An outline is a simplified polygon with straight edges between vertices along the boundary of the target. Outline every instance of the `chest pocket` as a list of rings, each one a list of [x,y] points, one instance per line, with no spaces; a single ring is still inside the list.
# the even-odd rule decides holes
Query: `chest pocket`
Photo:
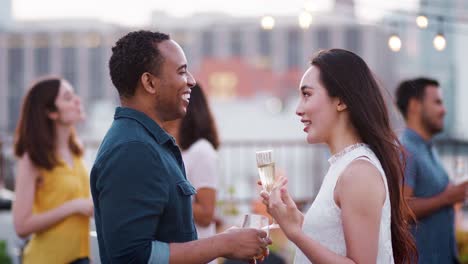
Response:
[[[196,239],[196,229],[194,223],[193,213],[192,208],[192,196],[196,194],[196,190],[186,179],[177,183],[178,194],[180,202],[180,205],[178,215],[179,215],[178,220],[179,220],[178,227],[182,234],[184,241],[188,241]]]
[[[177,183],[180,194],[184,196],[191,196],[196,194],[196,189],[187,181],[182,181],[178,183]]]

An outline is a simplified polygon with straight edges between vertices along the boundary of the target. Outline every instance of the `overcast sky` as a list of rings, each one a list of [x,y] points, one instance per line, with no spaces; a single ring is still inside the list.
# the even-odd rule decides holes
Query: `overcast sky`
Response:
[[[175,16],[186,16],[198,12],[215,11],[227,13],[236,16],[261,16],[266,14],[281,15],[297,15],[305,5],[310,4],[317,10],[325,10],[331,8],[335,0],[215,0],[12,0],[13,14],[14,18],[19,20],[42,19],[71,18],[97,18],[103,21],[133,26],[143,25],[149,21],[151,11],[160,10]],[[406,10],[414,8],[418,0],[355,0],[359,15],[364,18],[377,17],[396,8],[401,8]]]

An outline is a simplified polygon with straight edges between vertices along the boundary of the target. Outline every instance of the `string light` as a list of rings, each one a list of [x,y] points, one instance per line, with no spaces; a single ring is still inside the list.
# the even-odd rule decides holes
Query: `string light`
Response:
[[[395,52],[399,52],[401,49],[402,43],[400,37],[396,34],[391,34],[388,40],[388,45],[391,51]]]
[[[428,27],[429,21],[428,22],[428,17],[422,14],[417,16],[416,21],[417,26],[421,29],[426,29]]]
[[[313,18],[311,14],[310,13],[306,11],[302,11],[299,16],[298,19],[299,25],[302,29],[306,29],[309,28],[312,22]]]
[[[433,42],[434,48],[438,51],[443,51],[445,49],[446,45],[446,40],[445,36],[441,33],[437,33],[433,40]]]
[[[273,17],[271,16],[263,16],[261,20],[261,25],[262,29],[267,30],[271,30],[273,29],[275,25],[275,21]]]
[[[445,37],[443,33],[443,22],[444,22],[442,17],[437,17],[439,29],[438,32],[435,36],[433,40],[433,42],[434,48],[438,51],[443,51],[446,47],[447,42]]]
[[[306,0],[303,9],[298,16],[298,24],[300,28],[305,29],[309,29],[314,19],[314,17],[311,13],[315,6],[314,2],[310,0]],[[447,46],[447,40],[442,27],[444,17],[439,15],[437,18],[439,26],[437,33],[434,37],[432,41],[434,48],[438,51],[443,51]],[[399,52],[402,47],[402,40],[398,34],[394,33],[389,36],[387,44],[390,50],[394,52]],[[427,13],[419,13],[413,21],[415,21],[418,28],[423,29],[427,29],[429,26],[429,17]],[[272,30],[276,26],[276,22],[273,16],[268,15],[261,18],[261,28],[264,30]],[[430,14],[430,16],[435,16],[435,14]],[[409,12],[407,15],[411,15]],[[425,0],[420,0],[423,2]]]
[[[428,17],[424,14],[419,14],[416,18],[416,22],[417,26],[421,29],[426,29],[428,26],[429,20],[428,22]],[[421,0],[420,4],[421,10],[425,10],[427,7],[427,1],[425,0]]]

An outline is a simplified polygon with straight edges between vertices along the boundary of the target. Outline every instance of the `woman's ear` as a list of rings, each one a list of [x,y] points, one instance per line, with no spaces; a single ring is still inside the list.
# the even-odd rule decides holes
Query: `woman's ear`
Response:
[[[46,114],[48,118],[54,121],[58,119],[59,118],[59,114],[58,111],[46,111]]]
[[[347,105],[340,99],[338,99],[338,103],[336,107],[338,108],[336,108],[338,112],[341,112],[347,109]]]

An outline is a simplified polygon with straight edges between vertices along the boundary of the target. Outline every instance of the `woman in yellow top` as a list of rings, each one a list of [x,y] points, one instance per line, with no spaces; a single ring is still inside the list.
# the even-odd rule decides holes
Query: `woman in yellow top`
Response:
[[[83,149],[78,142],[74,132],[74,125],[83,119],[83,115],[80,100],[73,90],[72,86],[65,80],[57,78],[46,78],[33,85],[24,99],[20,119],[16,130],[15,141],[15,153],[18,158],[16,182],[16,197],[13,207],[14,224],[17,234],[21,237],[32,235],[23,253],[23,264],[31,263],[38,264],[89,263],[89,219],[93,214],[93,206],[90,196],[88,175],[82,160]]]

